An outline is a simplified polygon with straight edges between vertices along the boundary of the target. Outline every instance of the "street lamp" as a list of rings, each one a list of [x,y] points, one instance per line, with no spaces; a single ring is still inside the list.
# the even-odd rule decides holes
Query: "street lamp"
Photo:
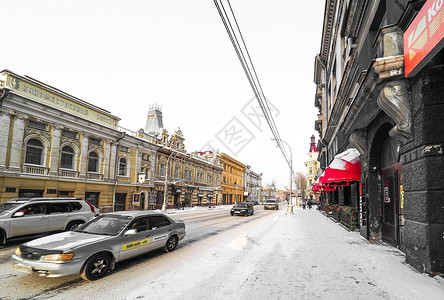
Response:
[[[237,204],[237,181],[235,181],[236,188],[235,197],[235,204]]]
[[[292,151],[290,145],[286,142],[280,139],[271,139],[273,140],[280,141],[286,144],[288,147],[290,151],[290,204],[288,207],[289,212],[292,213],[293,213],[293,206],[294,206],[292,194],[292,186],[293,178],[292,161]]]

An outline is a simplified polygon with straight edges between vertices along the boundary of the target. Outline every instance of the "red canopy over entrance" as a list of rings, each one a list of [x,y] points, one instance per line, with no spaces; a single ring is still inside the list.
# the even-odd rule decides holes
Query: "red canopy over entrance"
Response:
[[[354,181],[361,181],[361,164],[358,160],[360,154],[357,149],[351,148],[335,156],[332,162],[325,170],[323,179],[321,175],[319,182],[321,184],[341,184]]]

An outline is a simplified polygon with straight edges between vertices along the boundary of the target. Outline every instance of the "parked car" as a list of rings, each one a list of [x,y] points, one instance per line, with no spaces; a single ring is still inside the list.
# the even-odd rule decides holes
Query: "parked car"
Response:
[[[254,208],[252,203],[248,202],[238,202],[230,211],[230,213],[232,216],[237,215],[241,215],[246,216],[255,214],[254,213]]]
[[[149,211],[123,211],[103,214],[80,226],[74,231],[60,233],[30,241],[17,248],[12,258],[15,269],[29,273],[36,273],[41,276],[52,277],[57,277],[80,274],[84,280],[95,280],[101,278],[114,268],[115,263],[137,256],[156,249],[162,248],[167,252],[173,251],[181,240],[185,237],[185,224],[180,220],[173,220],[161,212]]]
[[[99,210],[90,203],[79,198],[16,198],[0,204],[0,245],[5,244],[7,239],[22,236],[54,232],[66,230],[74,230],[80,225],[86,222],[99,214]]]
[[[264,210],[272,209],[277,210],[279,209],[279,205],[277,200],[275,199],[269,199],[264,202]]]

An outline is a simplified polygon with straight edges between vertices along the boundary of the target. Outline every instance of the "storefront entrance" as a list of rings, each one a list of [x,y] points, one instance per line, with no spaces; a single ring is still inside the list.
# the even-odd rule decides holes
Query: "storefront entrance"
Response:
[[[396,247],[401,246],[401,226],[403,225],[401,221],[403,209],[401,203],[402,179],[402,165],[399,160],[400,141],[388,136],[385,141],[383,148],[381,160],[381,186],[382,230],[382,240]]]
[[[394,166],[382,170],[382,203],[382,236],[383,240],[392,245],[398,247],[399,245],[399,220],[400,204],[399,189],[400,191],[399,169]]]

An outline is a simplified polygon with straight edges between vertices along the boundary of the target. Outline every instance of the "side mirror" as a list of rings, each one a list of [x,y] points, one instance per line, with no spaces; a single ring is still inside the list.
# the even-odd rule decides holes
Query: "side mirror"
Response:
[[[19,212],[14,213],[12,217],[22,217],[26,214],[22,211],[17,211]]]
[[[137,229],[130,229],[126,231],[124,235],[125,236],[131,235],[135,235],[137,233]]]

